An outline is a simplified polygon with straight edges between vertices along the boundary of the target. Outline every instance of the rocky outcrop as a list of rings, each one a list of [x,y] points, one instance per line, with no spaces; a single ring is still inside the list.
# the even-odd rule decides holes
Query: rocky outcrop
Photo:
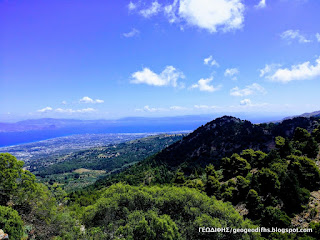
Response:
[[[9,238],[8,234],[4,233],[4,232],[1,228],[0,230],[0,240],[9,239]]]

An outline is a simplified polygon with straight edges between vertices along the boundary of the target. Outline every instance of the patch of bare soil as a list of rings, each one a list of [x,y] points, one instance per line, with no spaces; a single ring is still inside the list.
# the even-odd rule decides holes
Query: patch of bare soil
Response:
[[[308,227],[310,222],[314,221],[315,222],[319,222],[320,220],[320,190],[318,191],[311,192],[311,194],[309,202],[307,208],[301,213],[295,216],[292,220],[292,225],[295,227],[302,228],[306,228]]]

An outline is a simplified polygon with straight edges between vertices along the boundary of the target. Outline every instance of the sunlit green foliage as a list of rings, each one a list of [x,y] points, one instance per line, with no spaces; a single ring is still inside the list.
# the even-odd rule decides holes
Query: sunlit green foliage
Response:
[[[23,222],[17,211],[16,211],[9,207],[1,206],[0,207],[0,229],[1,229],[10,236],[10,239],[20,239],[23,235]]]
[[[198,229],[205,222],[219,223],[219,226],[226,227],[244,227],[252,226],[249,221],[244,221],[234,209],[231,205],[215,200],[196,190],[183,187],[136,187],[120,184],[116,184],[105,190],[101,197],[96,204],[87,207],[84,212],[83,217],[83,222],[88,228],[101,227],[104,232],[110,234],[115,234],[119,239],[122,234],[127,239],[179,239],[181,235],[181,239],[198,239],[199,234]],[[216,235],[210,233],[210,238],[217,236],[213,239],[225,239],[225,235],[220,233]],[[239,239],[239,236],[234,235],[231,239]]]
[[[314,190],[319,189],[320,185],[320,172],[314,161],[306,157],[301,157],[292,155],[287,158],[290,162],[288,169],[292,171],[297,175],[301,187],[304,187],[310,190]]]
[[[237,154],[233,154],[230,158],[227,157],[222,159],[221,161],[224,172],[223,171],[224,176],[228,178],[233,177],[239,175],[246,175],[249,171],[251,168],[250,164],[247,161],[247,160],[241,157]]]

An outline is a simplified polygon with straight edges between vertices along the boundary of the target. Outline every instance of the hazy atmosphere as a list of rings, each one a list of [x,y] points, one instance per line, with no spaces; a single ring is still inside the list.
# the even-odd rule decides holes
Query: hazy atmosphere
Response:
[[[16,121],[26,119],[43,118],[113,119],[131,116],[157,117],[162,116],[192,115],[236,112],[283,116],[315,111],[320,109],[319,81],[320,75],[320,30],[318,22],[320,22],[320,2],[315,0],[277,0],[229,1],[221,0],[122,1],[0,1],[0,75],[1,97],[0,121]]]

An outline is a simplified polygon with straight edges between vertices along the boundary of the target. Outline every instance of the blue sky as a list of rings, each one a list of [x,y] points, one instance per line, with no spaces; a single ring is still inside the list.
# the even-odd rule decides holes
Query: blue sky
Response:
[[[145,1],[141,0],[67,1],[13,1],[0,1],[0,100],[1,104],[0,121],[7,121],[47,117],[93,119],[112,119],[130,116],[144,116],[148,117],[222,113],[247,112],[259,114],[278,114],[287,115],[320,110],[320,13],[320,0],[189,0]]]

